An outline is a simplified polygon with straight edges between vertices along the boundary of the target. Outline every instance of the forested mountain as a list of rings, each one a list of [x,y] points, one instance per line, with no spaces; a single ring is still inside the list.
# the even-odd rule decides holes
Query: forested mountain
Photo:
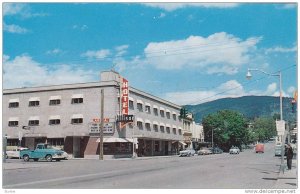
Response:
[[[243,114],[247,118],[252,119],[258,117],[272,117],[276,114],[280,114],[280,102],[279,97],[265,96],[243,96],[245,97],[231,98],[225,98],[212,101],[201,104],[195,105],[186,105],[185,107],[188,111],[193,113],[195,118],[195,122],[201,122],[203,117],[207,116],[208,114],[216,112],[220,110],[234,110],[239,112]],[[287,121],[295,121],[296,117],[296,113],[293,114],[291,100],[293,99],[284,97],[283,100],[283,119]],[[296,111],[296,105],[295,107],[295,113]]]

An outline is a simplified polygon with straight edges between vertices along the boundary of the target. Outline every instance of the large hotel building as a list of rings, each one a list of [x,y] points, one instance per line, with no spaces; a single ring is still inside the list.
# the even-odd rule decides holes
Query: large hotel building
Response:
[[[121,89],[120,75],[113,71],[105,71],[101,73],[101,82],[84,83],[10,89],[3,90],[3,116],[2,120],[3,134],[7,135],[7,145],[12,146],[21,145],[33,149],[37,143],[45,142],[62,148],[73,157],[90,158],[99,156],[99,131],[97,125],[93,122],[100,118],[101,102],[101,90],[104,90],[104,112],[103,116],[106,121],[103,130],[104,135],[103,142],[104,158],[131,157],[133,153],[144,156],[152,156],[176,154],[183,144],[185,146],[183,134],[186,130],[182,129],[187,123],[180,118],[180,106],[129,86],[128,101],[128,115],[134,115],[134,122],[126,125],[122,129],[117,121],[117,116],[121,114],[122,110]]]

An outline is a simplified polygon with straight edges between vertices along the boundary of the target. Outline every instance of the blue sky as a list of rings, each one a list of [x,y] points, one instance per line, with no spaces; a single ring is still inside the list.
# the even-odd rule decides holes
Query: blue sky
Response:
[[[283,92],[285,96],[292,96],[297,86],[297,4],[253,3],[147,3],[3,3],[3,88],[13,88],[70,83],[78,83],[99,81],[99,72],[113,68],[129,80],[131,86],[179,104],[196,104],[220,98],[250,95],[262,95],[279,96],[279,77],[270,76],[257,72],[253,72],[253,77],[251,81],[244,79],[248,68],[257,68],[269,73],[275,73],[281,69],[283,82]]]

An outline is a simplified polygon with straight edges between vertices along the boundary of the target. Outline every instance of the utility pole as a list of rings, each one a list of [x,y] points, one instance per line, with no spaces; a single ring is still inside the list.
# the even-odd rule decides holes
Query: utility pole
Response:
[[[103,160],[103,133],[104,117],[104,91],[105,90],[101,89],[101,111],[100,115],[101,113],[100,120],[100,137],[99,152],[99,160]]]

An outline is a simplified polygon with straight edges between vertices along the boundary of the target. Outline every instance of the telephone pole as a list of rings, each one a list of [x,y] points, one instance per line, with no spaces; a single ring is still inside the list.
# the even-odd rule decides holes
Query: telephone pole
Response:
[[[101,89],[101,107],[100,111],[101,109],[100,122],[100,137],[99,152],[99,160],[103,160],[103,128],[104,122],[103,124],[104,120],[104,91],[105,90]]]

